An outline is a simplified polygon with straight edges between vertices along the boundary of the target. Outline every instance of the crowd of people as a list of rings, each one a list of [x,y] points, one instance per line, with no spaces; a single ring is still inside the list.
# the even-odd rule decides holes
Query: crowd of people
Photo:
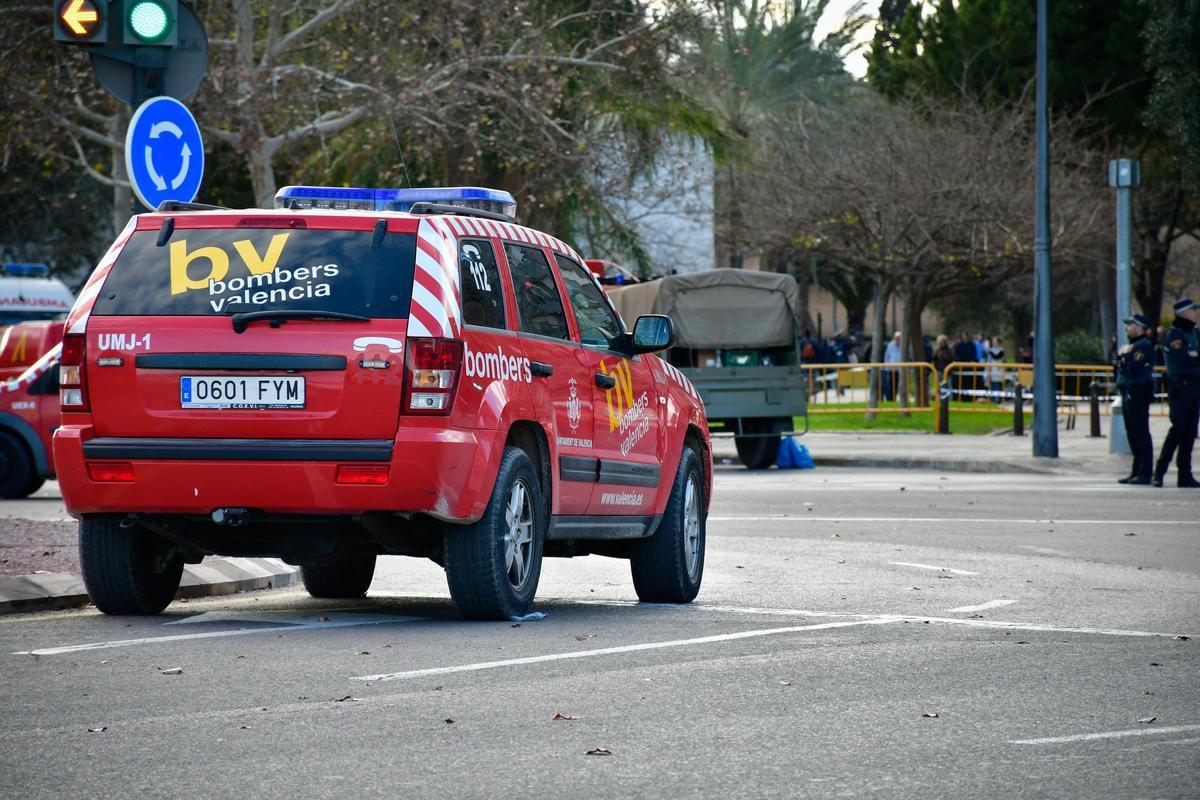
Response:
[[[922,361],[933,365],[939,384],[943,379],[946,369],[952,363],[988,365],[974,369],[966,368],[955,378],[953,389],[957,397],[985,396],[998,403],[1003,399],[1007,357],[1004,338],[998,335],[990,338],[981,332],[972,337],[961,331],[953,343],[946,334],[935,337],[925,336],[922,341],[923,355]],[[823,342],[815,338],[806,330],[802,345],[802,357],[807,363],[841,364],[860,362],[857,338],[850,334],[841,332]],[[883,369],[880,395],[884,401],[895,401],[899,380],[899,368]],[[902,332],[896,331],[885,347],[883,361],[889,364],[902,363]],[[1017,352],[1017,361],[1032,364],[1032,335],[1026,347]]]

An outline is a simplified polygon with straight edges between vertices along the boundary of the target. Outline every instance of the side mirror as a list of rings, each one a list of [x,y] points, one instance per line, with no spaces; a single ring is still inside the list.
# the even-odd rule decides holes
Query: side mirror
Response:
[[[676,337],[673,322],[669,316],[663,315],[641,315],[636,321],[632,335],[632,354],[651,353],[667,349],[675,345]]]

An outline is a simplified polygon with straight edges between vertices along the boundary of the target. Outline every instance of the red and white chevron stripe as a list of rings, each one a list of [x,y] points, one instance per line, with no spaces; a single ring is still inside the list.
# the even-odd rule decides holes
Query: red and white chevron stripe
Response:
[[[518,242],[547,247],[571,257],[583,265],[583,260],[576,251],[560,239],[520,225],[474,217],[449,215],[444,218],[458,236],[493,236]]]
[[[70,334],[80,334],[84,332],[93,307],[105,280],[117,258],[136,228],[136,216],[128,222],[125,228],[99,262],[80,293],[68,315],[65,331]]]
[[[700,399],[698,394],[690,380],[685,376],[675,367],[664,360],[659,358],[667,375],[676,383],[681,387],[692,397],[696,399]]]
[[[413,288],[407,333],[411,336],[453,338],[458,336],[461,329],[461,294],[456,242],[453,232],[442,217],[421,219],[418,232]]]
[[[60,343],[52,348],[17,377],[0,383],[0,395],[9,392],[16,392],[33,383],[50,369],[57,368],[62,347]]]

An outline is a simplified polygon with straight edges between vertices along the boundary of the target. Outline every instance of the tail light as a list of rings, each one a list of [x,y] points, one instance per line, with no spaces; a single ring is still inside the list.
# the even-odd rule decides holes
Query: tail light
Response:
[[[337,465],[335,483],[345,485],[387,485],[390,469],[388,465]]]
[[[89,478],[94,482],[133,482],[135,478],[132,462],[88,462],[87,467]]]
[[[464,350],[462,341],[442,338],[409,338],[406,344],[406,383],[404,405],[407,414],[449,415],[452,407],[462,363]]]
[[[63,411],[88,411],[88,398],[86,384],[86,372],[85,368],[86,354],[85,336],[81,334],[66,334],[63,339],[60,361],[60,403]]]

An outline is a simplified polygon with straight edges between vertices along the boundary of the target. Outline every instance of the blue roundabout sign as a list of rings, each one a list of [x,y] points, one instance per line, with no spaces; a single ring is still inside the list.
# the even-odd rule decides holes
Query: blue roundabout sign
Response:
[[[187,202],[194,200],[199,191],[204,172],[204,151],[199,127],[188,108],[173,97],[160,96],[149,99],[138,108],[131,119],[125,141],[126,168],[134,193],[143,204],[153,210],[162,202],[168,200]]]

